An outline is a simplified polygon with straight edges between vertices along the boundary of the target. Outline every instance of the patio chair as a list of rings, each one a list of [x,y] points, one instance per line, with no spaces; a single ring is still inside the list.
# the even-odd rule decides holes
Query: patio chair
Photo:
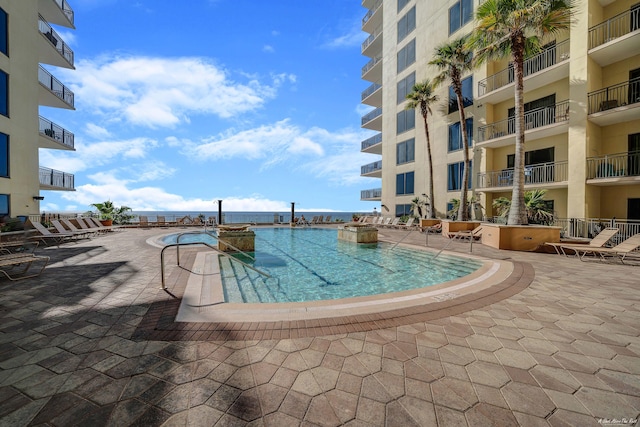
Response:
[[[165,216],[157,216],[156,220],[156,224],[155,225],[159,227],[165,227],[166,225],[166,221]]]
[[[92,217],[86,217],[85,219],[88,225],[89,225],[105,232],[113,231],[118,227],[112,226],[103,226],[101,222],[97,219]]]
[[[34,277],[40,275],[48,263],[51,257],[46,256],[39,256],[32,253],[22,253],[18,254],[8,254],[0,255],[0,273],[4,274],[6,277],[13,281]],[[35,274],[26,274],[35,261],[43,261],[41,268]],[[9,274],[8,271],[19,266],[25,266],[22,270],[18,272],[19,276]]]
[[[477,240],[481,238],[482,230],[482,224],[472,230],[463,230],[456,232],[450,232],[447,237],[451,239],[468,240]]]
[[[557,254],[561,254],[568,256],[564,249],[569,249],[573,251],[576,256],[575,248],[601,248],[605,246],[618,232],[618,228],[613,228],[609,227],[604,229],[597,235],[587,243],[583,244],[559,243],[548,242],[544,243],[555,248]]]
[[[415,220],[415,218],[414,217],[410,217],[405,224],[399,224],[394,228],[403,229],[410,229],[414,227],[413,224]]]
[[[73,233],[78,233],[78,235],[84,234],[87,236],[91,235],[93,236],[97,235],[97,230],[93,230],[82,228],[80,229],[76,227],[75,226],[69,219],[62,219],[61,221],[64,226]],[[79,220],[78,223],[80,223]]]
[[[103,234],[107,232],[109,228],[101,226],[97,226],[88,218],[77,217],[76,220],[81,229],[96,233],[97,234]]]
[[[395,217],[397,218],[392,219],[392,221],[388,223],[382,225],[382,227],[387,228],[395,228],[399,225],[400,217]]]
[[[146,216],[141,215],[140,217],[139,215],[139,227],[145,228],[149,228],[150,225],[149,224],[148,217]]]
[[[61,234],[67,233],[71,234],[75,239],[84,238],[88,238],[89,233],[77,230],[66,229],[59,220],[51,220],[51,223],[57,231],[59,233],[63,233]]]
[[[613,247],[609,248],[604,247],[598,248],[577,248],[579,247],[572,248],[579,257],[581,261],[584,261],[584,257],[589,254],[593,254],[595,256],[599,256],[604,261],[607,255],[617,258],[623,264],[626,257],[640,247],[640,232],[628,238],[621,243]],[[636,254],[640,256],[640,252]]]
[[[328,215],[325,219],[324,223],[328,223],[327,224],[331,223],[332,216],[330,215]]]
[[[375,225],[378,227],[383,227],[383,228],[387,226],[391,223],[392,219],[391,217],[387,217],[387,218],[382,219]]]
[[[48,229],[38,222],[34,222],[28,221],[39,234],[40,235],[31,236],[27,238],[30,240],[35,240],[40,241],[44,244],[48,246],[51,244],[58,246],[62,243],[76,239],[71,233],[53,233]]]

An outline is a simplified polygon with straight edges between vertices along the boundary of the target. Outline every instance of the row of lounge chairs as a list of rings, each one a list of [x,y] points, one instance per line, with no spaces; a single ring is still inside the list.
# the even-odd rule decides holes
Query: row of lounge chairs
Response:
[[[200,217],[192,217],[188,215],[177,219],[174,221],[168,221],[165,216],[159,215],[156,217],[156,221],[149,221],[148,216],[141,215],[139,218],[139,226],[144,228],[157,227],[187,226],[206,226],[204,225],[214,226],[218,223],[214,216],[210,216],[208,219],[204,220]]]
[[[572,243],[546,243],[546,245],[552,246],[558,254],[562,254],[566,256],[576,256],[583,262],[587,256],[592,256],[600,260],[605,261],[612,259],[617,260],[623,263],[629,258],[636,258],[640,259],[640,252],[636,251],[640,248],[640,233],[631,236],[616,245],[612,245],[611,241],[616,236],[619,231],[617,228],[605,228],[601,232],[588,242],[584,244]]]

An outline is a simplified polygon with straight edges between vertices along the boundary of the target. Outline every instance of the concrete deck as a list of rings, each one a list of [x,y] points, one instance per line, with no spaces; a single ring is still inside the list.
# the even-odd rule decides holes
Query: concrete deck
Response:
[[[317,425],[461,426],[564,425],[634,425],[640,413],[640,267],[585,262],[556,255],[499,251],[474,244],[473,254],[495,259],[508,259],[533,278],[512,289],[454,309],[448,307],[435,314],[412,313],[381,319],[358,319],[351,330],[341,330],[329,323],[282,323],[266,329],[244,329],[240,324],[175,323],[174,318],[188,273],[172,265],[167,271],[170,294],[161,290],[159,249],[145,243],[149,238],[168,229],[129,229],[89,240],[38,250],[53,259],[41,277],[15,282],[0,280],[0,425],[110,426]],[[405,237],[407,231],[383,229],[380,237],[396,241]],[[424,247],[425,235],[416,232],[404,241]],[[446,240],[432,234],[428,246],[441,249]],[[468,253],[468,243],[455,242],[450,249]]]

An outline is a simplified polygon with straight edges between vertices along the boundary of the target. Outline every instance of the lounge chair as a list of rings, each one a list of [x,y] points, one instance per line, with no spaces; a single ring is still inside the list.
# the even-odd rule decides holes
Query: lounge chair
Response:
[[[388,223],[383,224],[382,227],[387,228],[395,228],[399,225],[400,217],[395,217],[397,218],[392,219],[392,221]]]
[[[99,227],[94,224],[93,221],[90,221],[90,218],[86,218],[78,217],[76,221],[82,230],[86,230],[90,232],[96,233],[100,233],[104,234],[108,231],[107,227],[99,226]]]
[[[77,230],[66,229],[59,220],[51,220],[51,223],[57,231],[59,233],[69,233],[76,239],[84,238],[88,238],[88,234],[90,234],[90,233]]]
[[[181,218],[177,219],[176,223],[180,226],[184,226],[191,225],[193,221],[191,217],[188,215]]]
[[[586,248],[602,248],[618,233],[619,229],[610,227],[604,229],[590,241],[586,244],[556,243],[548,242],[544,244],[551,246],[555,249],[557,254],[561,254],[568,256],[564,249],[572,249],[577,256],[577,254],[574,249],[574,247],[585,249]]]
[[[601,260],[606,260],[607,255],[618,258],[622,264],[627,256],[640,247],[640,232],[628,238],[621,243],[613,247],[609,248],[602,247],[600,248],[585,248],[571,247],[579,257],[581,261],[584,261],[584,257],[589,254],[593,254],[595,256],[600,256]]]
[[[450,232],[447,237],[451,239],[470,240],[472,239],[477,240],[481,238],[482,230],[482,224],[472,230],[463,230],[456,232]]]
[[[157,216],[156,220],[156,224],[154,225],[161,227],[165,227],[166,225],[166,221],[165,216]]]
[[[436,224],[431,226],[424,227],[420,227],[421,232],[432,233],[438,233],[442,231],[442,223],[440,222]]]
[[[146,228],[147,228],[151,225],[149,225],[148,217],[146,216],[141,215],[140,217],[139,215],[139,227]]]
[[[27,239],[32,240],[40,241],[46,245],[54,244],[58,247],[62,243],[76,239],[74,235],[70,233],[53,233],[48,229],[38,222],[34,222],[28,221],[39,234],[35,236],[31,236]]]
[[[399,224],[395,226],[395,228],[402,229],[406,229],[413,228],[413,224],[416,218],[412,217],[410,218],[409,218],[405,224]]]
[[[110,226],[103,226],[101,222],[97,219],[92,217],[89,217],[84,219],[88,222],[86,223],[91,226],[92,224],[98,229],[104,231],[112,231],[116,229],[118,227]]]
[[[64,226],[70,231],[73,233],[78,233],[78,235],[82,235],[83,234],[87,236],[91,235],[93,236],[97,235],[97,230],[93,230],[85,229],[83,228],[79,229],[68,219],[62,219],[61,221]],[[79,220],[78,223],[80,223]]]
[[[50,259],[48,256],[38,256],[31,253],[22,253],[18,254],[10,254],[0,255],[0,273],[4,274],[6,277],[13,281],[33,277],[40,275],[48,263]],[[37,272],[33,274],[26,274],[35,261],[43,261],[43,264]],[[19,266],[25,266],[22,270],[18,272],[19,277],[9,274],[7,271]]]
[[[330,215],[328,215],[325,219],[324,223],[330,224],[331,222],[332,216]]]

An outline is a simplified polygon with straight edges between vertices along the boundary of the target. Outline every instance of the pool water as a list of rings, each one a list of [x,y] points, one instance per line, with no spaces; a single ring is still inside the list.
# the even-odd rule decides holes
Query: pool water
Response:
[[[471,259],[441,254],[434,260],[435,253],[411,249],[382,242],[374,244],[357,244],[339,241],[336,229],[304,228],[259,228],[252,230],[256,233],[254,260],[242,254],[233,255],[238,259],[274,277],[269,279],[223,255],[219,257],[226,302],[294,302],[335,299],[389,293],[425,287],[449,281],[469,274],[481,267],[481,262]],[[186,235],[181,238],[181,242],[198,241],[202,236]],[[216,243],[211,237],[207,243]]]

